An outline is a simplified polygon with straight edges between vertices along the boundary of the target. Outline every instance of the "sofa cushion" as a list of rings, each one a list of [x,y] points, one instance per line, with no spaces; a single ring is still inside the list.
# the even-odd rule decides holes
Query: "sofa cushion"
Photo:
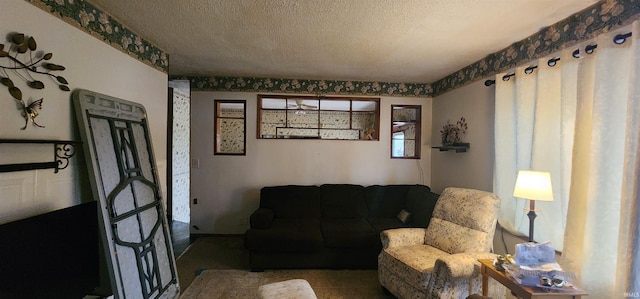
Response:
[[[255,251],[295,252],[313,252],[319,250],[323,245],[323,240],[319,220],[310,218],[306,219],[274,219],[270,229],[249,229],[245,234],[245,247],[250,250]]]
[[[274,210],[265,208],[260,208],[253,212],[250,217],[250,228],[266,229],[270,227],[274,218]]]
[[[322,206],[322,217],[339,219],[340,218],[362,218],[366,217],[368,213],[364,197],[364,187],[359,185],[343,184],[326,184],[321,186],[320,186]]]
[[[480,251],[484,250],[481,246],[486,243],[487,233],[469,228],[455,223],[437,218],[433,218],[429,226],[425,235],[425,244],[435,247],[452,254],[458,253]]]
[[[444,190],[438,200],[425,236],[425,243],[450,253],[475,252],[488,252],[493,244],[493,238],[500,202],[498,196],[493,193],[479,190],[449,187]]]
[[[412,214],[410,221],[411,225],[417,227],[427,227],[431,219],[434,208],[439,197],[438,194],[431,192],[429,187],[422,185],[414,185],[409,188],[407,194],[406,210]]]
[[[319,218],[321,214],[320,201],[320,189],[316,186],[308,186],[291,185],[285,186],[262,187],[260,194],[260,207],[274,210],[274,218]]]
[[[386,275],[385,279],[396,279],[401,280],[409,284],[413,287],[419,290],[426,290],[428,286],[436,260],[445,256],[449,256],[449,253],[427,245],[412,245],[389,248],[383,250],[379,257],[378,268],[384,268],[385,271],[378,271],[379,275]]]
[[[369,247],[376,246],[379,242],[378,234],[370,224],[364,219],[359,218],[351,219],[339,219],[321,218],[321,227],[325,246],[334,248],[339,247]]]
[[[375,185],[365,187],[365,197],[368,208],[369,217],[396,217],[401,210],[405,207],[407,195],[411,185],[389,185],[387,186]]]

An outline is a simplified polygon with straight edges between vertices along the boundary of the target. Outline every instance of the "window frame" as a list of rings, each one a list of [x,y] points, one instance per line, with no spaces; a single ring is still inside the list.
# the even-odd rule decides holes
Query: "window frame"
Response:
[[[214,155],[229,155],[242,156],[246,155],[247,150],[246,135],[246,128],[247,122],[246,113],[247,109],[246,100],[230,100],[218,99],[214,101],[214,145]],[[242,140],[243,144],[241,152],[226,152],[221,150],[221,121],[226,119],[234,119],[238,120],[241,119],[243,120],[242,131]],[[224,104],[243,104],[243,117],[229,117],[221,116],[220,113],[222,112],[221,105]]]
[[[390,120],[391,125],[390,142],[390,159],[421,159],[421,145],[422,107],[421,105],[391,105],[391,116]],[[411,156],[394,156],[394,142],[399,140],[403,140],[405,142],[408,140],[414,140],[414,154]],[[414,127],[414,139],[406,139],[406,133],[403,134],[403,139],[395,139],[396,127],[400,127],[407,124],[412,124]],[[411,120],[405,120],[395,119],[394,111],[400,109],[415,109],[415,119]],[[404,143],[403,152],[406,153],[406,143]]]
[[[339,140],[345,140],[354,141],[358,140],[379,141],[380,115],[380,98],[332,96],[333,97],[317,96],[285,95],[258,94],[256,139],[263,139],[273,140],[302,139]],[[263,134],[263,126],[266,122],[262,120],[266,111],[284,111],[284,121],[281,126],[275,127],[275,134]],[[322,113],[348,113],[348,128],[332,128],[330,123],[322,123]],[[315,126],[307,127],[301,127],[291,126],[291,116],[300,112],[304,113],[310,111],[317,114]],[[354,116],[367,113],[373,115],[373,130],[372,139],[364,139],[369,128],[361,128],[357,125],[354,126]],[[323,137],[322,131],[329,135],[331,130],[336,131],[344,130],[353,132],[358,131],[358,138],[331,138]],[[305,136],[301,135],[292,135],[278,134],[278,130],[288,130],[286,129],[295,130],[299,129],[307,131],[307,133],[317,130],[317,134]],[[326,101],[344,102],[349,101],[348,109],[344,108],[334,109],[323,109],[323,103],[327,103]],[[371,102],[376,106],[371,110],[354,110],[354,103],[358,102]],[[265,100],[285,100],[284,107],[272,108],[265,108],[264,105]],[[297,103],[297,108],[290,108],[293,103]],[[313,108],[313,102],[317,103],[317,107]],[[307,107],[311,108],[301,108],[301,105]]]

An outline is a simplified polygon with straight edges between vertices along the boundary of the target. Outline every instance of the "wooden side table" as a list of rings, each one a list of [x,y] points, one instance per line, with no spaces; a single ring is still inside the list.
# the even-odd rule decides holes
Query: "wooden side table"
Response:
[[[515,295],[519,298],[530,299],[552,296],[578,299],[589,294],[587,292],[575,290],[576,291],[558,290],[548,290],[536,287],[521,285],[510,276],[501,271],[497,270],[493,264],[493,260],[489,259],[480,259],[482,279],[482,290],[483,296],[488,296],[488,281],[489,277],[494,279],[506,287]]]

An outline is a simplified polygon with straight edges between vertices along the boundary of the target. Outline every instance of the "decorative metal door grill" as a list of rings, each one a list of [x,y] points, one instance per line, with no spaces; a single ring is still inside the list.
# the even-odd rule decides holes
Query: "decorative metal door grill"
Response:
[[[82,131],[89,167],[93,172],[92,187],[96,196],[100,198],[101,217],[104,227],[104,236],[108,244],[110,264],[111,283],[114,294],[118,298],[177,298],[179,290],[170,239],[158,179],[144,107],[138,104],[86,91],[80,91],[74,94],[74,101],[79,122],[85,125]]]

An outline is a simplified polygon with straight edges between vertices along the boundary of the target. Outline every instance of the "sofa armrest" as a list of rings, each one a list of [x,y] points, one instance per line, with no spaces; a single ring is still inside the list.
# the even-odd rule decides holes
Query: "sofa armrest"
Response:
[[[270,227],[272,223],[274,216],[274,211],[270,209],[263,208],[259,208],[259,209],[253,212],[250,217],[250,227],[257,229],[265,229]]]
[[[435,263],[434,268],[434,273],[439,276],[444,276],[448,278],[469,278],[480,274],[480,264],[477,259],[495,259],[497,255],[492,253],[484,252],[478,252],[476,253],[460,253],[438,258]]]
[[[391,229],[382,231],[380,235],[382,243],[384,249],[392,247],[404,246],[409,245],[424,244],[426,228],[398,228],[396,229]]]

